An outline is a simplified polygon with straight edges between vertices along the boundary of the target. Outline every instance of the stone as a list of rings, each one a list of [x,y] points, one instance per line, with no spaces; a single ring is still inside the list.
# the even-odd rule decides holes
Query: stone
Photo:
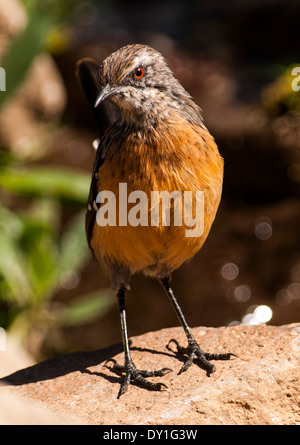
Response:
[[[62,425],[73,423],[68,419],[63,419],[49,411],[47,408],[37,401],[29,400],[17,394],[12,393],[7,387],[0,385],[0,425]]]
[[[8,386],[0,385],[0,425],[14,425],[18,424],[27,425],[45,425],[70,424],[70,419],[62,419],[47,410],[47,408],[37,401],[31,400],[18,394],[13,393]],[[17,371],[22,368],[33,366],[35,363],[34,359],[22,348],[12,336],[6,334],[4,339],[0,344],[6,347],[0,348],[0,378]]]
[[[147,390],[131,384],[127,392],[117,400],[120,383],[120,377],[104,366],[106,360],[112,357],[122,363],[123,357],[121,343],[97,351],[75,352],[48,360],[7,375],[1,381],[6,384],[13,395],[38,403],[54,415],[72,422],[77,420],[84,424],[111,425],[292,425],[300,424],[300,388],[299,384],[300,354],[300,323],[281,326],[261,325],[240,325],[216,328],[198,327],[192,329],[193,333],[204,351],[214,353],[231,352],[237,355],[230,360],[215,362],[216,372],[208,378],[203,370],[195,363],[185,372],[178,375],[182,362],[175,353],[165,348],[171,338],[176,338],[180,344],[187,345],[183,330],[179,327],[153,332],[131,338],[132,357],[137,367],[143,369],[172,368],[173,372],[161,377],[151,378],[151,380],[164,382],[169,388],[160,392]]]
[[[5,334],[4,340],[2,340],[3,345],[1,345],[1,331],[0,334],[0,346],[5,346],[2,348],[0,347],[0,378],[17,371],[22,368],[31,366],[35,364],[34,360],[23,347],[19,345],[15,339],[9,335]]]

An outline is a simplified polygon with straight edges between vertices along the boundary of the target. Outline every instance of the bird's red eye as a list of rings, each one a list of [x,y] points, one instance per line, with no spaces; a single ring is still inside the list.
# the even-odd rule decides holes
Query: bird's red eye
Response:
[[[141,79],[144,75],[144,69],[141,67],[137,68],[134,72],[134,77],[137,79]]]

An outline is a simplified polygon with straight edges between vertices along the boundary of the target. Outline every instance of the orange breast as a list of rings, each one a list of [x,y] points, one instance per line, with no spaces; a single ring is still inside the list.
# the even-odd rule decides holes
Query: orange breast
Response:
[[[96,223],[93,232],[92,248],[97,259],[102,262],[123,264],[132,271],[143,270],[149,273],[153,270],[159,269],[171,271],[196,254],[203,244],[214,220],[221,196],[223,173],[223,161],[212,137],[206,129],[181,123],[169,127],[167,134],[164,128],[159,128],[146,138],[141,134],[127,137],[118,151],[110,150],[100,171],[98,185],[99,191],[112,191],[116,200],[116,226],[108,225],[101,227]],[[159,214],[158,226],[152,224],[155,204],[153,191],[180,192],[182,199],[185,192],[192,192],[192,203],[193,212],[190,217],[196,218],[196,191],[203,192],[204,201],[203,212],[203,225],[202,236],[188,236],[186,230],[191,229],[184,224],[184,201],[182,201],[182,226],[174,225],[174,205],[171,199],[170,224],[163,225],[161,210]],[[123,205],[133,191],[140,191],[142,199],[132,203],[127,203],[127,225],[119,225],[120,210],[119,204]],[[135,222],[140,219],[144,225],[133,226],[130,221]],[[124,207],[121,207],[121,220],[124,219]],[[120,183],[126,184],[127,190],[124,194],[125,186],[120,187]]]

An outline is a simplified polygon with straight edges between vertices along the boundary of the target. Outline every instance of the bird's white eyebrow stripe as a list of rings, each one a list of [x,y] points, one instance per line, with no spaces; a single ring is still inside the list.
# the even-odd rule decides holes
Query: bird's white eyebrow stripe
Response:
[[[142,65],[147,65],[154,61],[153,60],[153,59],[148,52],[144,52],[146,53],[141,54],[134,59],[134,64],[135,66]]]
[[[144,66],[149,64],[153,62],[153,58],[146,52],[143,54],[141,54],[134,58],[133,62],[132,63],[127,69],[124,73],[124,76],[126,76],[131,73],[134,68],[138,68],[140,66]]]

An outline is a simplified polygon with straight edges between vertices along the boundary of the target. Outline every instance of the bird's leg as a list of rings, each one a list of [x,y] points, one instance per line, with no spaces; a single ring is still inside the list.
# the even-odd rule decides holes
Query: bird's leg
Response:
[[[188,347],[181,347],[176,340],[172,339],[167,346],[169,348],[170,343],[175,343],[178,352],[188,356],[178,374],[180,374],[188,369],[193,362],[195,355],[198,358],[199,366],[205,370],[208,376],[216,370],[215,366],[209,360],[229,360],[231,356],[235,356],[235,354],[230,353],[216,354],[212,354],[203,352],[192,334],[179,305],[169,284],[169,279],[163,277],[160,281],[162,285],[170,299],[172,304],[186,334],[188,342]]]
[[[106,363],[112,360],[113,365],[110,369],[120,374],[126,373],[122,381],[118,396],[118,398],[125,393],[131,381],[132,381],[140,386],[153,390],[161,390],[163,387],[168,388],[165,384],[160,382],[156,383],[151,382],[144,377],[159,376],[163,376],[172,370],[168,368],[164,368],[156,371],[140,370],[136,369],[131,357],[127,329],[126,317],[125,302],[125,289],[121,288],[118,292],[118,299],[120,315],[123,346],[125,357],[125,362],[124,366],[120,365],[113,359],[108,360]]]

